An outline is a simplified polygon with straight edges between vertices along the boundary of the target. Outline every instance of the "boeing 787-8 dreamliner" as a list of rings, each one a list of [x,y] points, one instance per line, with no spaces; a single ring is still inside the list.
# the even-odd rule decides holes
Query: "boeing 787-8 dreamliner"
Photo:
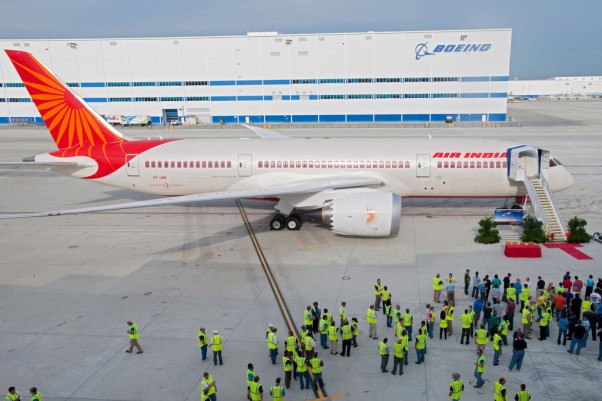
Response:
[[[270,223],[272,229],[300,229],[302,211],[321,210],[324,219],[337,234],[361,236],[390,236],[398,234],[401,218],[401,198],[406,197],[514,197],[527,195],[527,190],[516,174],[545,175],[551,191],[563,190],[573,183],[572,176],[549,152],[523,145],[493,140],[388,139],[352,138],[326,139],[294,139],[272,131],[249,126],[260,138],[247,140],[235,139],[174,139],[136,140],[128,138],[111,126],[76,94],[29,52],[6,50],[46,125],[58,149],[24,159],[23,164],[35,164],[55,172],[107,185],[165,196],[158,199],[87,208],[14,215],[4,214],[0,218],[51,216],[240,198],[278,198],[277,212]]]

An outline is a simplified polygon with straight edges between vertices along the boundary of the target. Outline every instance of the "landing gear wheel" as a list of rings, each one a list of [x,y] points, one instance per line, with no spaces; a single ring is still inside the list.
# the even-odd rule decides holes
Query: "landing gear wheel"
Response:
[[[300,217],[296,215],[290,215],[290,216],[286,218],[285,222],[287,230],[295,231],[300,229],[302,224]]]
[[[285,226],[285,216],[281,214],[277,214],[277,215],[273,217],[270,223],[270,229],[275,231],[282,230]]]

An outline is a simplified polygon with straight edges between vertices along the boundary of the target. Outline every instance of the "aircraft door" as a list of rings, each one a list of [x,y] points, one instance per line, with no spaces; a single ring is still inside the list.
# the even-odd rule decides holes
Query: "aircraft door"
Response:
[[[241,177],[247,177],[252,175],[252,155],[245,154],[242,154],[238,155],[238,175]]]
[[[430,177],[431,169],[431,158],[429,154],[417,154],[416,174],[417,178],[426,178]]]
[[[126,157],[126,167],[127,175],[131,177],[137,177],[140,175],[139,170],[139,159],[137,154],[127,154]]]

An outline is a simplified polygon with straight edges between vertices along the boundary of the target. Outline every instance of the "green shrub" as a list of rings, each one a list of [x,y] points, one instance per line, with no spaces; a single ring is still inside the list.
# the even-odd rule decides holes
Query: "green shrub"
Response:
[[[521,241],[526,242],[541,243],[545,243],[547,240],[543,227],[543,223],[542,222],[532,218],[528,218],[524,220],[524,229],[523,233],[521,237]]]
[[[572,243],[589,243],[592,237],[587,233],[585,228],[587,225],[587,221],[576,216],[568,221],[568,228],[570,231],[570,235],[567,239],[567,242]]]
[[[496,228],[498,224],[490,217],[479,220],[479,224],[481,228],[478,231],[478,235],[476,235],[474,241],[479,243],[488,244],[498,243],[501,239],[499,232]]]

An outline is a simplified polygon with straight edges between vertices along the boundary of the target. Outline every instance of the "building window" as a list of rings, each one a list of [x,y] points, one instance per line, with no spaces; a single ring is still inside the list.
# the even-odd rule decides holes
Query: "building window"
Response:
[[[107,85],[109,87],[127,87],[131,86],[131,83],[129,82],[108,82]]]
[[[159,86],[182,86],[182,82],[180,81],[165,81],[161,82],[158,82]]]
[[[156,83],[154,82],[134,82],[133,81],[132,86],[137,87],[152,86],[156,86]]]
[[[135,97],[134,100],[136,102],[156,102],[157,100],[157,98],[155,97]]]
[[[351,78],[347,80],[347,83],[372,83],[372,79],[370,78]]]
[[[316,84],[317,82],[317,80],[313,79],[293,79],[292,82],[292,84]]]
[[[194,96],[190,97],[186,97],[185,100],[189,102],[196,101],[209,101],[209,97],[205,96]]]
[[[208,82],[206,81],[185,81],[185,85],[188,86],[207,86],[208,84]]]
[[[429,78],[427,77],[414,77],[410,78],[406,78],[405,77],[404,82],[410,82],[414,83],[421,82],[429,82]]]

